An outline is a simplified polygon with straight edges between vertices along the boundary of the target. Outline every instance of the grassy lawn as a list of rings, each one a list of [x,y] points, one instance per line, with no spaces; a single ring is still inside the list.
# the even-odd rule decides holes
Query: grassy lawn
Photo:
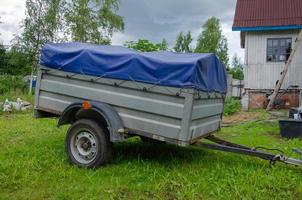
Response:
[[[64,140],[67,127],[61,128],[56,128],[57,119],[32,119],[32,112],[21,114],[0,115],[0,199],[129,199],[302,199],[302,169],[281,164],[270,167],[267,161],[227,153],[191,148],[183,148],[170,145],[162,145],[142,144],[138,138],[133,138],[124,143],[115,145],[115,159],[105,167],[95,170],[80,169],[68,164],[64,150]],[[276,121],[269,121],[266,114],[261,114],[263,120],[225,127],[217,135],[228,140],[251,146],[262,146],[279,148],[289,154],[292,147],[302,147],[302,142],[298,140],[292,140],[288,141],[280,138],[278,126]]]

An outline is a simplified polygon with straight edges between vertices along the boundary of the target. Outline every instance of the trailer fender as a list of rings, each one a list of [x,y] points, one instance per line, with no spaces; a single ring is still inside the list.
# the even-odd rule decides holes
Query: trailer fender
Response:
[[[111,106],[105,103],[100,102],[96,102],[90,101],[89,104],[90,107],[85,109],[83,107],[83,102],[77,102],[70,105],[63,111],[58,122],[58,127],[63,126],[61,125],[71,124],[78,120],[83,118],[95,120],[95,121],[104,125],[108,128],[110,135],[110,141],[113,142],[119,142],[124,140],[126,136],[120,133],[119,134],[119,130],[123,130],[124,129],[124,125],[122,120],[117,111]]]

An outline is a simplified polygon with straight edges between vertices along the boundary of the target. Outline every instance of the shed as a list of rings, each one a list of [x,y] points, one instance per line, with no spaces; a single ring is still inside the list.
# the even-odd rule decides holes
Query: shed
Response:
[[[245,49],[245,66],[244,73],[245,77],[244,84],[246,97],[249,102],[245,105],[249,108],[258,108],[266,107],[268,101],[267,97],[271,94],[276,84],[276,82],[284,66],[286,61],[290,54],[292,46],[302,28],[302,0],[237,0],[237,4],[236,9],[233,26],[233,31],[241,31],[241,47]],[[282,95],[279,95],[280,107],[294,107],[299,105],[300,92],[302,88],[302,45],[300,45],[287,74],[281,90]]]

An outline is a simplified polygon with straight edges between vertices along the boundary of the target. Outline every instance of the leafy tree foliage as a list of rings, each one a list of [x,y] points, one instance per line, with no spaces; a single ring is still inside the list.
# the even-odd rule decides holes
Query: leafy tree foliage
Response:
[[[23,33],[16,36],[12,42],[12,46],[11,50],[5,53],[7,62],[5,64],[1,63],[1,69],[2,73],[28,73],[29,66],[32,66],[32,73],[34,73],[39,59],[40,50],[43,45],[48,42],[67,41],[92,42],[102,44],[109,44],[114,31],[123,30],[124,26],[123,19],[119,16],[116,13],[120,6],[119,0],[75,0],[71,1],[67,0],[26,0],[26,16],[22,23]],[[23,70],[19,70],[20,66]]]
[[[26,75],[30,74],[32,69],[31,66],[31,61],[22,50],[15,47],[13,47],[9,50],[7,54],[8,60],[7,67],[5,72],[6,74],[17,75]]]
[[[230,69],[230,73],[232,74],[234,79],[242,80],[244,79],[243,66],[243,65],[240,58],[235,54],[232,60],[232,68]]]
[[[220,25],[220,21],[217,17],[212,17],[207,20],[203,26],[203,30],[200,36],[199,36],[195,52],[200,53],[215,53],[226,67],[228,67],[228,60],[229,62],[228,55],[228,45],[226,37],[222,34],[222,30]]]
[[[24,53],[26,57],[28,57],[31,63],[33,73],[34,72],[38,62],[40,50],[42,45],[48,42],[52,42],[57,41],[59,37],[57,34],[60,30],[59,8],[61,1],[59,0],[26,0],[26,17],[23,22],[22,25],[24,29],[23,33],[19,36],[16,36],[13,42],[13,55],[18,55],[17,57],[22,60],[19,54]]]
[[[0,68],[1,68],[7,64],[6,54],[6,50],[4,46],[5,45],[0,44]]]
[[[55,42],[63,40],[61,39],[65,39],[67,38],[62,38],[62,36],[60,36],[60,32],[64,32],[66,24],[64,20],[64,16],[65,8],[66,3],[65,0],[43,0],[48,4],[47,6],[47,10],[44,19],[44,23],[46,26],[46,33],[49,38],[50,41]]]
[[[110,44],[110,39],[114,31],[119,31],[124,29],[124,23],[122,17],[116,14],[119,8],[120,3],[119,0],[73,0],[67,4],[65,17],[66,19],[66,24],[68,25],[68,29],[71,33],[71,37],[73,41],[84,42],[91,42],[101,44]]]
[[[188,53],[192,52],[192,50],[190,46],[193,40],[190,30],[185,36],[183,32],[180,32],[178,36],[177,35],[176,43],[173,49],[177,52]]]
[[[149,41],[149,40],[144,39],[140,39],[136,42],[133,41],[127,42],[123,45],[129,48],[134,49],[138,51],[145,52],[165,51],[168,50],[168,44],[166,40],[164,38],[163,41],[161,43],[157,44],[155,44]]]
[[[160,44],[158,45],[160,45],[159,50],[164,51],[168,51],[168,43],[166,39],[164,38]]]
[[[25,75],[29,74],[31,70],[30,63],[29,59],[27,57],[25,53],[18,51],[20,50],[15,47],[12,47],[12,48],[8,50],[2,45],[0,45],[0,74],[20,75]]]

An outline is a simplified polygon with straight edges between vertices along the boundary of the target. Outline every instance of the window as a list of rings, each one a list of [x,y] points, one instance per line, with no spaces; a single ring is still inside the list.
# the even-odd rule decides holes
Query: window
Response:
[[[277,38],[273,39],[268,39],[267,42],[267,62],[285,62],[287,61],[289,57],[291,52],[292,40],[291,38]]]

